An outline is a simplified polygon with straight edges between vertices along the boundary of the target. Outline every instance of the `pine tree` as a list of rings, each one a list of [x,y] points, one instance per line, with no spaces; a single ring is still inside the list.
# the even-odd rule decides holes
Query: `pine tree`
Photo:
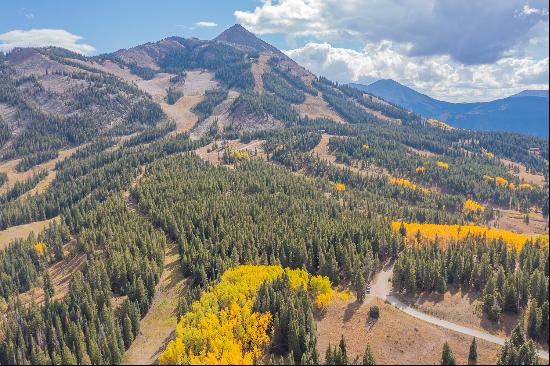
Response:
[[[331,345],[329,344],[325,353],[325,364],[328,365],[334,365],[336,364],[334,358],[334,356]]]
[[[527,335],[534,339],[538,338],[540,327],[542,322],[541,313],[536,300],[535,299],[531,299],[528,312],[527,319]]]
[[[69,348],[65,345],[62,350],[62,364],[65,365],[75,365],[78,363],[76,358]]]
[[[442,354],[441,365],[456,365],[456,360],[454,354],[449,345],[446,341],[443,346]]]
[[[477,345],[475,337],[474,337],[471,343],[469,351],[468,361],[471,363],[476,363],[477,361]]]
[[[366,284],[365,278],[361,270],[359,270],[354,279],[354,287],[357,299],[358,302],[363,303],[365,298]]]
[[[134,338],[134,336],[132,332],[132,324],[130,319],[128,315],[125,315],[123,319],[122,326],[122,330],[124,345],[126,349],[128,349],[132,342]]]
[[[337,362],[335,363],[342,365],[348,365],[349,363],[349,359],[348,359],[346,343],[344,338],[342,334],[339,344]]]
[[[370,345],[368,343],[363,357],[362,364],[365,365],[375,365],[376,363],[375,359],[374,354]]]

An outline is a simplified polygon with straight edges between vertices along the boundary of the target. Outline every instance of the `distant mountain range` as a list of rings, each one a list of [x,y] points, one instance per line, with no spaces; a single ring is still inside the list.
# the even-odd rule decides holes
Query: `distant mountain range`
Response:
[[[437,119],[449,123],[455,127],[478,130],[492,130],[516,132],[548,138],[549,130],[548,124],[549,110],[548,90],[526,90],[509,97],[488,102],[464,103],[454,103],[437,100],[390,79],[376,81],[370,85],[354,84],[349,85],[361,90],[378,96],[388,101],[406,108],[423,116]]]

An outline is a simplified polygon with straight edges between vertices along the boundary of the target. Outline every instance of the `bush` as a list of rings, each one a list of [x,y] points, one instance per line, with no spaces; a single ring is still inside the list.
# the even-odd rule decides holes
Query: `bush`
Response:
[[[380,310],[378,306],[374,305],[375,306],[371,306],[369,310],[369,317],[373,319],[378,319],[380,314]]]

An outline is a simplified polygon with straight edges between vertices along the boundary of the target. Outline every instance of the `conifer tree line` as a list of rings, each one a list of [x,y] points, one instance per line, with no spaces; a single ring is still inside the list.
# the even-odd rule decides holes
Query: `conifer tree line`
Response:
[[[395,262],[392,283],[396,291],[412,294],[423,292],[429,293],[434,292],[445,293],[450,285],[461,287],[466,291],[481,292],[482,309],[490,320],[498,321],[502,313],[517,314],[522,310],[527,310],[527,336],[540,341],[548,340],[548,289],[549,283],[548,264],[548,249],[538,241],[527,242],[518,253],[515,248],[510,249],[501,239],[491,241],[479,236],[469,236],[464,241],[449,244],[445,249],[436,242],[419,246],[406,246]]]
[[[52,218],[71,209],[73,205],[84,199],[96,199],[102,202],[112,192],[120,191],[130,183],[137,173],[136,168],[142,165],[175,153],[189,151],[208,143],[204,140],[190,141],[187,134],[180,134],[172,137],[154,142],[147,147],[138,146],[130,148],[117,149],[112,151],[106,150],[112,143],[108,140],[99,140],[97,144],[92,144],[84,148],[74,156],[59,164],[56,176],[48,189],[21,202],[9,200],[4,203],[0,203],[0,229],[35,221],[39,221]]]
[[[18,164],[16,165],[16,169],[18,172],[22,172],[26,171],[35,166],[50,160],[57,158],[59,152],[55,151],[46,151],[44,152],[40,152],[33,154],[27,156],[20,160]]]
[[[269,348],[270,354],[281,356],[289,355],[296,364],[313,365],[319,363],[319,357],[316,347],[317,337],[312,305],[306,290],[302,288],[297,291],[292,288],[288,276],[284,274],[273,282],[267,281],[261,286],[253,310],[261,313],[270,312],[274,316]]]
[[[25,193],[34,188],[41,181],[48,175],[48,171],[44,170],[35,174],[23,181],[18,181],[8,190],[4,194],[0,195],[0,204],[4,204],[15,200]]]
[[[214,90],[207,90],[203,99],[192,109],[195,114],[199,115],[199,121],[207,119],[213,112],[215,108],[227,98],[228,94],[227,90],[219,89]]]
[[[272,71],[277,74],[281,77],[285,79],[287,83],[288,83],[294,87],[313,96],[317,96],[318,94],[317,90],[314,87],[306,85],[301,78],[295,75],[291,72],[290,67],[285,68],[281,63],[283,61],[278,57],[271,57],[268,61]]]

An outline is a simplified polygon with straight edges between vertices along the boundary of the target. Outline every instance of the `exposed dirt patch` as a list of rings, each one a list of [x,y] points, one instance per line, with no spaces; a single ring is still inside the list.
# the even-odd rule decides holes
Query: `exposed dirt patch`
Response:
[[[35,174],[43,170],[47,170],[51,174],[55,168],[56,163],[69,157],[79,148],[76,147],[60,151],[57,158],[36,166],[25,172],[18,172],[15,167],[21,159],[10,160],[0,164],[0,172],[3,172],[7,174],[8,181],[4,186],[0,187],[0,194],[3,194],[17,182],[26,180]],[[48,186],[43,186],[44,190]]]
[[[525,223],[525,213],[513,210],[499,209],[500,213],[500,217],[493,220],[488,224],[491,226],[500,229],[513,231],[513,232],[531,235],[548,234],[548,219],[545,219],[539,211],[531,210],[529,213],[529,223]]]
[[[317,347],[322,359],[329,344],[337,345],[342,334],[346,340],[348,355],[352,359],[358,355],[361,360],[368,342],[373,349],[377,364],[440,364],[443,342],[448,341],[456,356],[458,364],[466,364],[471,338],[452,331],[429,324],[406,314],[379,299],[374,299],[369,302],[359,306],[353,299],[347,301],[337,300],[327,308],[325,315],[317,321],[317,330],[318,338]],[[498,357],[500,346],[478,339],[478,364],[495,364]],[[377,305],[380,309],[380,317],[378,321],[369,330],[367,330],[369,305]]]
[[[175,244],[167,243],[167,247],[165,253],[165,259],[163,272],[152,304],[147,314],[140,322],[140,332],[130,347],[126,352],[123,361],[124,364],[143,365],[156,363],[159,356],[164,349],[166,345],[172,338],[178,320],[177,313],[178,300],[183,294],[188,281],[183,277],[179,262],[179,256],[177,248]]]
[[[86,254],[81,253],[73,257],[66,258],[49,267],[48,272],[52,281],[55,290],[53,299],[60,300],[68,293],[71,280],[74,274],[80,269],[81,269],[86,259]],[[41,285],[34,288],[29,291],[19,295],[21,302],[25,305],[33,303],[40,304],[44,302],[44,293]]]
[[[214,75],[208,71],[198,70],[192,70],[186,72],[185,82],[184,82],[182,90],[185,96],[198,95],[204,95],[207,90],[211,90],[216,89],[219,85],[214,79]]]
[[[367,112],[379,119],[385,122],[397,124],[402,124],[401,120],[389,117],[380,112],[364,106],[359,103],[354,103],[359,107],[360,107],[366,111]]]
[[[425,157],[433,157],[438,156],[438,155],[432,152],[425,150],[421,150],[410,147],[407,148],[413,153],[420,156]]]
[[[508,337],[517,324],[520,317],[504,313],[502,315],[502,319],[497,323],[490,320],[484,315],[481,308],[480,293],[476,292],[463,292],[460,290],[448,291],[444,294],[423,294],[413,297],[399,295],[399,299],[422,312],[450,322],[465,326],[469,328],[477,329],[504,338]]]
[[[257,92],[263,93],[264,90],[262,76],[264,73],[269,72],[270,68],[267,63],[271,56],[270,54],[262,53],[259,58],[257,62],[252,63],[251,67],[251,71],[255,81],[255,85],[254,90]]]
[[[171,105],[164,102],[160,103],[161,107],[168,117],[174,120],[176,124],[176,130],[170,133],[171,135],[182,132],[185,132],[191,129],[197,123],[198,117],[190,110],[195,106],[204,98],[199,95],[192,95],[190,96],[182,96],[175,104]]]
[[[221,165],[223,155],[226,150],[235,151],[246,151],[250,157],[257,157],[266,160],[266,156],[262,148],[263,140],[253,140],[246,144],[242,143],[238,140],[226,140],[222,141],[217,141],[211,143],[196,150],[195,151],[200,158],[215,165]],[[233,168],[229,164],[228,167]]]
[[[357,174],[364,176],[389,176],[389,172],[382,168],[375,166],[371,164],[366,168],[359,167],[359,163],[354,161],[354,165],[350,166],[336,161],[336,157],[329,151],[329,146],[330,138],[339,136],[335,136],[327,134],[322,134],[320,143],[312,150],[312,153],[322,159],[341,169],[348,169]]]
[[[162,102],[166,96],[167,90],[170,85],[170,78],[174,75],[167,73],[160,73],[155,75],[156,76],[149,80],[144,80],[139,78],[135,81],[139,89],[144,91],[151,95],[156,102]]]
[[[228,97],[214,109],[213,114],[196,126],[196,127],[189,137],[193,140],[196,140],[203,136],[210,128],[215,122],[220,129],[230,125],[232,121],[230,114],[230,108],[237,97],[238,99],[239,93],[233,90],[228,90]]]
[[[305,95],[306,97],[304,103],[294,106],[294,107],[302,118],[305,118],[307,115],[310,119],[319,118],[324,118],[331,119],[339,123],[347,123],[340,115],[330,108],[328,104],[325,101],[320,95],[314,96],[306,93]]]
[[[527,171],[526,167],[522,164],[518,163],[505,159],[500,159],[501,163],[508,168],[510,173],[518,177],[523,181],[530,184],[536,185],[540,187],[544,187],[545,181],[544,176],[539,174],[534,174]]]

